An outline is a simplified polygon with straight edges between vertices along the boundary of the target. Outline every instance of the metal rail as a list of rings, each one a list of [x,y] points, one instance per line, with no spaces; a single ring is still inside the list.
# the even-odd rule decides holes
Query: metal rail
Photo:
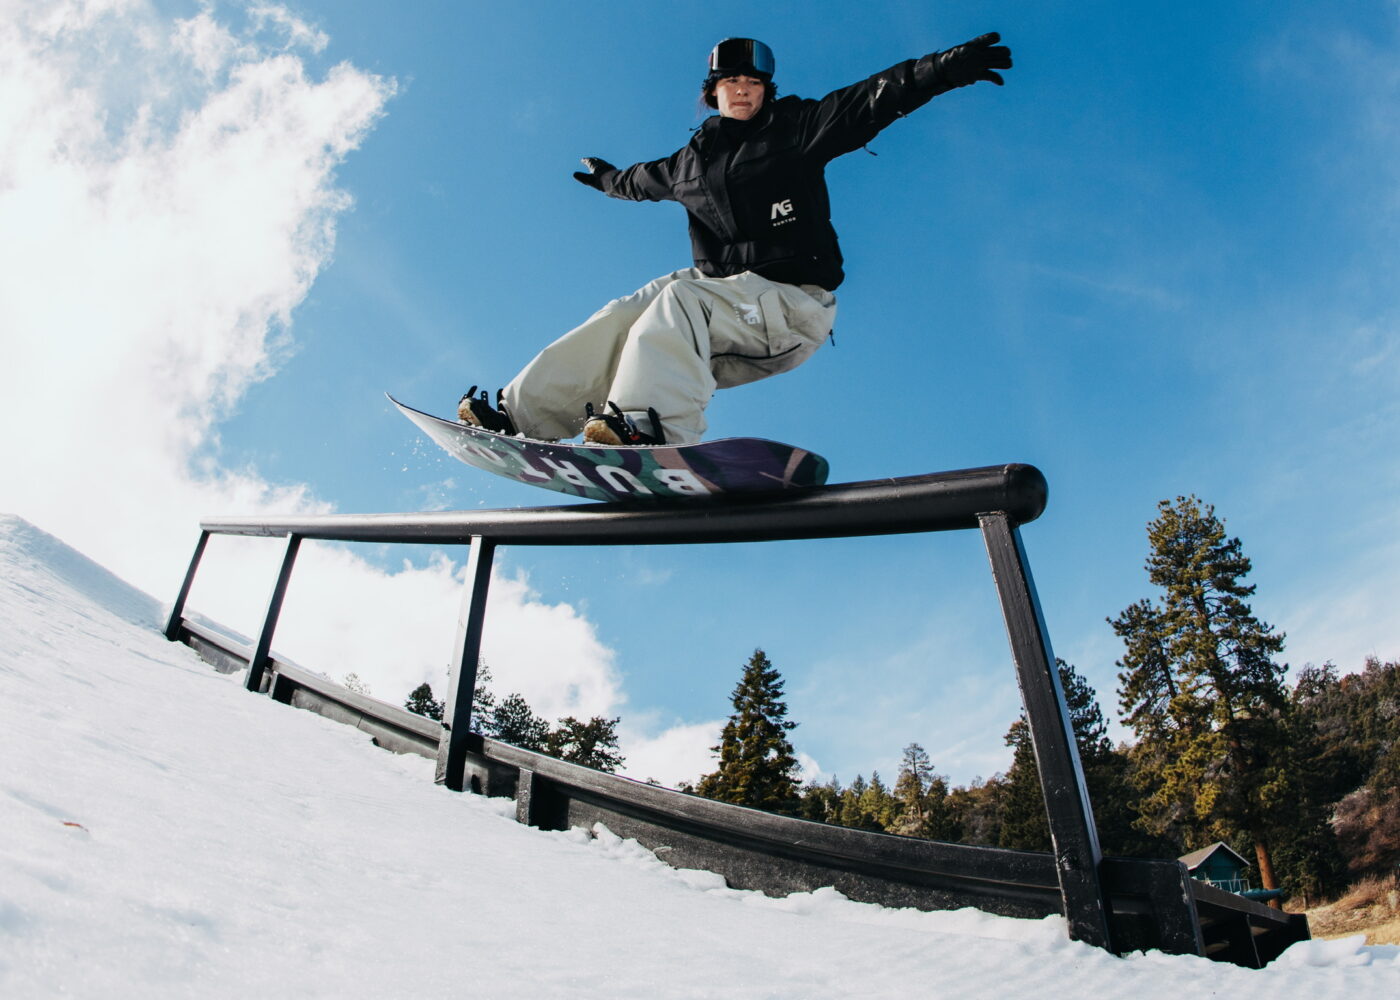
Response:
[[[851,899],[898,907],[951,909],[968,906],[1008,916],[1036,918],[1064,912],[1054,855],[926,841],[772,815],[595,771],[478,736],[466,756],[472,791],[515,798],[517,820],[543,829],[588,828],[600,821],[618,836],[634,838],[676,867],[707,869],[721,874],[732,887],[782,894],[833,886]],[[1120,953],[1151,949],[1203,956],[1253,968],[1265,965],[1295,941],[1308,938],[1306,917],[1273,909],[1193,880],[1179,861],[1104,858],[1100,871],[1109,907],[1113,949]],[[443,725],[347,688],[275,657],[269,661],[267,690],[271,698],[359,729],[383,749],[437,758],[443,735]],[[232,673],[249,666],[254,643],[187,619],[181,637],[218,670]]]
[[[286,549],[256,644],[246,653],[213,652],[222,661],[248,661],[248,690],[270,690],[280,700],[328,703],[328,696],[306,677],[273,659],[272,639],[302,538],[349,542],[452,543],[471,546],[444,720],[437,744],[438,780],[458,792],[506,767],[525,821],[570,822],[597,816],[636,826],[639,836],[662,829],[700,845],[715,840],[706,830],[729,824],[731,846],[746,853],[735,877],[792,862],[799,845],[782,846],[786,837],[812,838],[787,826],[795,822],[738,809],[739,821],[698,822],[695,815],[731,817],[734,807],[699,805],[656,794],[616,776],[583,774],[483,739],[469,729],[493,554],[500,545],[678,545],[682,543],[752,542],[979,529],[987,548],[1036,755],[1053,845],[1053,878],[1071,937],[1102,948],[1157,947],[1198,952],[1201,938],[1177,866],[1151,877],[1104,861],[1054,657],[1018,529],[1046,508],[1046,480],[1032,465],[999,466],[776,493],[651,503],[595,503],[507,510],[406,514],[332,514],[319,517],[225,517],[206,520],[165,632],[170,639],[210,648],[210,636],[185,620],[185,603],[211,534],[286,537]],[[924,870],[917,878],[927,895],[908,898],[979,906],[999,912],[1025,904],[1023,878],[1002,874],[990,881],[1004,892],[966,889],[975,879],[955,869],[980,859],[1000,873],[1043,864],[983,854],[989,850],[943,845],[921,851],[924,860],[957,856],[949,871]],[[834,832],[822,839],[869,843],[871,871],[880,866],[874,854],[902,855],[911,849]],[[1126,896],[1104,883],[1106,870],[1114,885],[1139,882]],[[1149,912],[1143,931],[1126,912]],[[826,877],[807,860],[804,878]],[[364,705],[336,708],[363,718]],[[717,871],[730,862],[715,856]],[[888,872],[875,879],[889,885]]]
[[[1019,463],[992,467],[774,493],[720,496],[686,501],[592,503],[528,509],[295,517],[227,517],[204,520],[202,527],[210,533],[264,536],[298,535],[310,539],[389,543],[469,543],[473,537],[490,538],[499,545],[610,545],[683,544],[866,536],[979,528],[978,515],[1002,511],[1014,526],[1032,521],[1043,512],[1047,499],[1046,481],[1037,468]]]

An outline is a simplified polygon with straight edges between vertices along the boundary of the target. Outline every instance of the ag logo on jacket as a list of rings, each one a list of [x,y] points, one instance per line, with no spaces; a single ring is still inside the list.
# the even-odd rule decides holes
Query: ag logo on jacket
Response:
[[[795,211],[791,198],[773,202],[770,211],[770,220],[775,227],[796,221]]]

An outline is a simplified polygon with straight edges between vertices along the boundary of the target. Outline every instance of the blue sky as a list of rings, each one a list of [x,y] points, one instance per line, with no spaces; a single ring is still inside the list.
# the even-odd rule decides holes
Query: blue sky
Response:
[[[170,475],[197,485],[179,505],[132,507],[129,534],[162,541],[118,545],[76,503],[93,471],[48,472],[37,447],[25,483],[0,492],[0,501],[168,599],[201,515],[285,508],[378,511],[539,505],[555,498],[459,466],[390,409],[382,393],[446,415],[469,384],[501,385],[537,350],[611,298],[690,261],[680,208],[607,200],[570,179],[580,155],[626,163],[668,154],[688,139],[708,47],[725,35],[754,35],[775,48],[780,92],[816,97],[900,61],[998,29],[1015,55],[1005,88],[981,85],[942,96],[827,171],[846,261],[834,345],[793,374],[720,394],[710,408],[711,436],[758,435],[808,446],[829,458],[834,482],[1024,461],[1047,474],[1051,505],[1023,534],[1057,654],[1077,664],[1112,712],[1118,644],[1105,620],[1147,595],[1145,526],[1159,500],[1191,492],[1216,506],[1255,563],[1256,611],[1289,636],[1285,659],[1359,669],[1365,656],[1399,657],[1397,527],[1397,194],[1400,7],[1395,3],[917,3],[859,4],[294,3],[286,7],[135,2],[63,37],[33,21],[7,44],[113,52],[136,36],[118,24],[203,24],[208,42],[154,76],[117,59],[98,87],[108,144],[92,163],[132,162],[133,135],[156,147],[236,89],[236,65],[270,72],[264,100],[246,104],[249,123],[265,122],[268,101],[308,98],[307,117],[340,100],[315,190],[267,246],[299,248],[261,294],[250,277],[219,288],[220,311],[160,313],[141,330],[193,314],[219,362],[208,376],[219,403],[188,427]],[[984,554],[972,535],[706,548],[505,550],[500,560],[523,605],[581,630],[606,679],[597,706],[631,720],[640,741],[675,732],[699,747],[752,649],[762,646],[786,676],[797,745],[826,775],[893,774],[901,746],[917,739],[956,782],[1006,767],[1001,738],[1019,705]],[[189,211],[179,232],[213,259],[185,284],[212,281],[221,257],[278,266],[253,235],[233,241],[220,218]],[[352,668],[391,700],[410,675],[348,651],[329,667],[308,643],[303,659],[336,675]],[[43,304],[8,315],[21,349],[91,325],[50,319]],[[426,551],[359,552],[374,573],[450,573]],[[72,373],[45,354],[23,378],[54,401],[74,391]],[[232,216],[261,204],[257,188],[216,183],[208,197]],[[160,402],[132,413],[127,442],[169,426]],[[281,166],[266,154],[233,176],[272,183]],[[128,460],[110,468],[127,495],[149,489]],[[52,274],[12,248],[9,274]],[[63,287],[81,299],[94,279],[74,266]],[[531,694],[525,666],[492,668]],[[264,581],[251,569],[239,588],[262,599]],[[179,424],[206,397],[192,396],[170,417]],[[155,139],[132,126],[151,106]],[[290,125],[271,151],[303,141]],[[0,219],[21,211],[0,193]],[[75,431],[44,451],[88,440]],[[175,293],[153,278],[151,298]]]

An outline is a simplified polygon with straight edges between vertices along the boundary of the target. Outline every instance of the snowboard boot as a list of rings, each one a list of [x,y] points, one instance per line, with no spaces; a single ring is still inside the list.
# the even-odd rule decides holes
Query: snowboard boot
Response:
[[[648,408],[648,415],[652,430],[651,434],[641,431],[635,420],[623,413],[614,402],[606,404],[612,412],[596,413],[591,403],[586,405],[586,420],[583,430],[583,439],[585,443],[618,446],[660,445],[666,443],[660,421],[655,408]]]
[[[484,390],[476,397],[477,386],[473,385],[461,399],[458,408],[458,420],[463,423],[478,427],[488,431],[515,437],[518,432],[505,407],[502,391],[498,390],[497,397],[497,406],[493,408],[488,401],[488,393]]]

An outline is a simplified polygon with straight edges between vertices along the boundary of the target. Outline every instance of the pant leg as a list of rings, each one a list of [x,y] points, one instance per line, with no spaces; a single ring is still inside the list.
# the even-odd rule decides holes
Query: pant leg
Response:
[[[663,287],[634,323],[619,356],[608,397],[646,429],[646,408],[656,408],[668,443],[689,443],[701,440],[707,424],[703,413],[716,389],[743,384],[790,370],[805,361],[825,341],[834,320],[835,297],[821,288],[778,284],[750,272],[726,278],[678,278]]]
[[[632,327],[667,286],[679,279],[699,277],[701,272],[690,267],[656,279],[629,295],[611,301],[587,320],[545,348],[504,389],[504,401],[519,431],[529,437],[550,440],[568,439],[581,432],[586,403],[604,406]]]
[[[645,430],[649,429],[648,408],[654,408],[660,418],[666,443],[690,443],[700,440],[707,425],[702,414],[716,387],[709,367],[710,351],[709,330],[713,305],[705,285],[706,279],[682,279],[668,284],[648,306],[633,325],[619,355],[617,367],[607,397]]]

